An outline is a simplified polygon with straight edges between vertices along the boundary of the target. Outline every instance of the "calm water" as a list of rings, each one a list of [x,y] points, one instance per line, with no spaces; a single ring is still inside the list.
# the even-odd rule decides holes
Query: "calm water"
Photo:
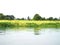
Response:
[[[41,29],[37,28],[39,29],[29,28],[22,28],[24,29],[20,28],[22,29],[5,29],[5,31],[1,30],[0,31],[0,45],[60,45],[60,29],[49,28],[43,29]]]

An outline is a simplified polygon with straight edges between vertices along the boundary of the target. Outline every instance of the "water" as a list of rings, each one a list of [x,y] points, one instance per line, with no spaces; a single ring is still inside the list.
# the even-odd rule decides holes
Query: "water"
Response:
[[[36,28],[38,29],[34,28],[36,29],[32,28],[22,28],[20,29],[10,29],[0,30],[0,45],[60,45],[60,29],[55,28],[57,29],[54,28],[50,28],[42,29]]]

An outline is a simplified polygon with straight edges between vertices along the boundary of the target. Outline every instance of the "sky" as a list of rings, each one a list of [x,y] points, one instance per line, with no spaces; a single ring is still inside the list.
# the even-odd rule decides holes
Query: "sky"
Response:
[[[36,13],[39,14],[40,14],[40,16],[48,18],[46,17],[59,17],[60,15],[60,0],[0,0],[0,13],[3,13],[5,15],[13,15],[17,18],[23,18],[21,17],[27,18],[29,16],[30,18],[34,18],[33,17]]]

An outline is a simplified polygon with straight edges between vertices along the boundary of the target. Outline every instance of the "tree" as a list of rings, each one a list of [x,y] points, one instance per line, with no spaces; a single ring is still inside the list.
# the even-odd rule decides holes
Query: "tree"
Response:
[[[56,18],[54,18],[54,20],[59,20]]]
[[[33,18],[33,20],[41,20],[41,16],[39,14],[35,14]]]
[[[19,18],[15,19],[18,20],[22,20]]]
[[[8,15],[6,15],[4,19],[6,20],[10,20],[10,16]]]
[[[43,17],[42,20],[45,20],[45,17]]]
[[[57,20],[60,20],[60,16],[59,19]]]
[[[46,20],[53,20],[53,17],[50,17]]]
[[[21,20],[26,20],[23,18],[21,18]]]
[[[5,18],[7,20],[14,20],[16,18],[12,15],[6,15]]]
[[[4,18],[4,16],[1,12],[0,14],[0,20],[3,20]]]
[[[13,20],[16,18],[12,15],[10,15],[10,19]]]
[[[30,17],[28,15],[27,20],[30,20]]]

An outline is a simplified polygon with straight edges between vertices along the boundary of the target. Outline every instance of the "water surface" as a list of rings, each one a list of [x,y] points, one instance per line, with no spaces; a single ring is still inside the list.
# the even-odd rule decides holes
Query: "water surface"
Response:
[[[42,29],[36,28],[38,29],[34,28],[22,28],[18,29],[10,29],[0,30],[0,45],[60,45],[60,29],[58,28],[59,29],[55,28],[46,28]]]

